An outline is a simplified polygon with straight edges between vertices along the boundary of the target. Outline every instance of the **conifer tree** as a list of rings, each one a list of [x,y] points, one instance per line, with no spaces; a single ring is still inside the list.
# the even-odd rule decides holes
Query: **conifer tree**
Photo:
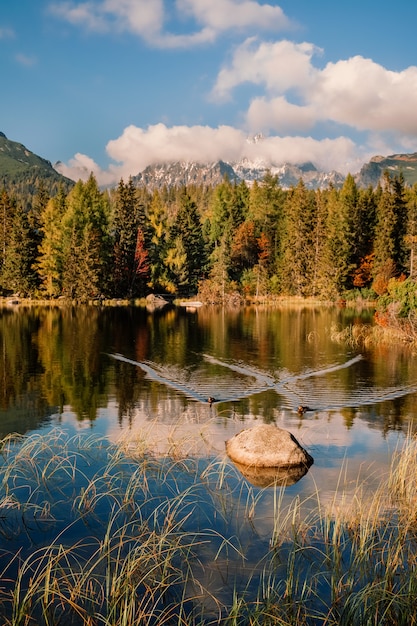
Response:
[[[174,222],[170,230],[170,235],[168,245],[168,252],[166,260],[166,264],[169,269],[171,282],[179,292],[195,292],[199,281],[202,277],[206,267],[206,256],[201,223],[196,204],[190,197],[184,186],[180,200],[180,205]]]
[[[0,195],[0,218],[1,222],[0,225],[0,275],[1,275],[3,267],[6,261],[8,250],[13,220],[16,209],[16,202],[12,199],[4,187]]]
[[[109,268],[110,239],[108,230],[109,220],[109,203],[107,195],[99,190],[95,179],[92,174],[86,183],[79,181],[67,197],[67,209],[63,218],[63,289],[65,294],[72,298],[84,300],[91,298],[106,292]]]
[[[333,189],[328,192],[327,199],[326,240],[322,252],[321,272],[326,274],[327,279],[322,278],[321,282],[323,295],[330,297],[337,297],[352,286],[356,257],[356,243],[358,234],[355,229],[358,225],[358,202],[359,194],[353,177],[349,174],[346,178],[343,186],[340,191]]]
[[[297,186],[289,191],[284,208],[285,216],[284,229],[282,239],[282,253],[280,259],[280,273],[281,285],[283,293],[300,296],[310,296],[315,294],[317,289],[314,282],[315,272],[314,262],[315,238],[315,227],[317,207],[314,192],[309,191],[301,179]]]
[[[54,198],[51,198],[43,209],[39,219],[42,236],[41,242],[39,246],[36,268],[40,278],[40,287],[47,297],[54,297],[59,296],[62,292],[63,257],[62,242],[62,219],[66,209],[66,198],[62,188]]]
[[[114,249],[113,254],[113,273],[112,278],[114,295],[121,297],[133,297],[138,294],[136,290],[140,283],[136,280],[137,274],[136,249],[139,229],[143,236],[145,217],[144,211],[138,200],[132,178],[126,184],[121,180],[117,189],[113,220]],[[145,242],[144,237],[142,244],[145,249]]]
[[[32,295],[36,287],[36,275],[32,269],[36,256],[36,246],[33,235],[33,231],[30,227],[27,213],[19,204],[15,210],[6,248],[6,254],[2,269],[1,282],[5,288],[23,296]]]
[[[145,245],[145,238],[142,229],[139,227],[137,231],[136,243],[134,261],[134,273],[131,293],[141,296],[145,295],[150,275],[150,270],[149,255]]]
[[[150,280],[150,285],[154,290],[163,289],[167,281],[165,260],[167,253],[168,225],[168,212],[166,204],[163,201],[161,195],[158,190],[155,190],[150,201],[147,214],[149,237]]]
[[[405,199],[404,180],[403,175],[391,178],[389,172],[384,173],[382,188],[376,210],[377,217],[376,232],[374,248],[375,257],[374,268],[374,289],[379,293],[384,293],[389,279],[407,271],[407,262],[408,258],[407,245],[405,237],[407,233],[407,212]]]
[[[417,183],[412,188],[408,190],[406,199],[407,205],[407,233],[405,238],[406,244],[410,251],[409,256],[409,275],[414,281],[417,277]]]
[[[216,187],[212,198],[211,209],[211,223],[210,240],[216,247],[221,242],[230,241],[232,229],[234,228],[233,217],[233,204],[234,196],[233,187],[226,175],[224,180]]]

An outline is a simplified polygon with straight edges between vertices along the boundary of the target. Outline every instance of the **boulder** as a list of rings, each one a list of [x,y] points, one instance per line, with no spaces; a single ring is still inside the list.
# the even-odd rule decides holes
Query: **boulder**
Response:
[[[226,451],[231,460],[239,464],[256,468],[279,468],[284,469],[302,467],[311,467],[313,459],[290,432],[272,425],[262,424],[242,431],[226,441]]]

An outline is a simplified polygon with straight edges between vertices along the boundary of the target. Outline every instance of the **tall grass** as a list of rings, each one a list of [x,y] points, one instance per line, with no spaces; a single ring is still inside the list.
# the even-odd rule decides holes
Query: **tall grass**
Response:
[[[69,437],[55,430],[49,434],[5,439],[0,444],[0,617],[4,626],[43,625],[110,626],[223,624],[227,626],[310,625],[411,625],[417,623],[414,606],[417,595],[417,441],[410,436],[393,458],[391,470],[375,492],[369,494],[360,482],[349,500],[341,487],[330,505],[321,501],[319,488],[308,502],[284,497],[284,488],[256,489],[246,482],[231,463],[217,459],[157,458],[143,451],[136,453],[130,448],[112,445],[97,437]]]
[[[390,326],[386,327],[374,324],[370,324],[354,323],[341,329],[337,324],[332,324],[330,331],[330,336],[332,341],[355,347],[369,347],[381,344],[390,345],[401,345],[405,344],[414,350],[417,344],[417,340],[416,335],[410,332],[406,333],[403,329]]]

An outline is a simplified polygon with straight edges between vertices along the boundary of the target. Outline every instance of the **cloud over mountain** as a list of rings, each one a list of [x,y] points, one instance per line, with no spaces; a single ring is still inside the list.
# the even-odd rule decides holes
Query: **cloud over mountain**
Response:
[[[138,72],[118,87],[122,97],[116,106],[129,111],[121,124],[106,137],[106,153],[111,162],[104,169],[88,156],[79,152],[59,168],[69,176],[94,172],[100,182],[107,183],[136,174],[149,165],[177,161],[213,162],[219,160],[235,162],[245,157],[273,164],[312,161],[318,168],[354,173],[373,155],[415,150],[417,135],[417,65],[392,70],[364,55],[355,53],[328,58],[326,49],[310,41],[301,39],[299,25],[273,0],[51,0],[50,14],[81,31],[83,36],[98,45],[108,41],[134,41]],[[153,53],[157,56],[159,73],[149,71],[148,60]],[[266,138],[258,144],[248,144],[247,137],[261,132]],[[177,83],[191,75],[182,92]],[[143,112],[148,97],[156,106]],[[100,98],[98,110],[106,106],[106,98]],[[95,84],[105,84],[98,75]],[[129,88],[136,96],[128,98]]]
[[[359,167],[360,161],[354,144],[349,138],[324,139],[319,141],[309,137],[265,137],[262,141],[251,142],[243,131],[229,126],[214,128],[203,126],[180,126],[168,127],[161,123],[144,129],[133,126],[126,128],[120,137],[107,143],[107,153],[114,162],[107,171],[103,171],[87,155],[77,154],[67,165],[59,164],[59,172],[71,178],[86,178],[92,171],[101,184],[109,184],[139,173],[149,165],[177,161],[204,163],[210,163],[218,161],[237,162],[244,158],[268,164],[297,163],[312,161],[327,171],[334,170],[349,171],[348,163],[355,168]]]

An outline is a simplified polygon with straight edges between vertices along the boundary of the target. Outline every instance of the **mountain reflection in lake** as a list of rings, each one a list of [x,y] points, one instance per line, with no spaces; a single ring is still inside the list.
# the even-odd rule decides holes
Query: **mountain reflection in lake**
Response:
[[[357,478],[358,466],[372,466],[376,473],[389,462],[389,456],[412,420],[417,401],[417,361],[403,346],[383,346],[357,350],[331,341],[330,328],[336,322],[341,328],[352,323],[370,323],[373,313],[346,308],[301,306],[290,308],[251,307],[230,311],[202,307],[192,312],[176,306],[151,313],[141,308],[50,307],[18,307],[0,309],[1,375],[0,436],[15,432],[26,434],[59,426],[73,434],[82,429],[89,429],[115,442],[122,438],[145,442],[154,451],[201,456],[224,456],[224,441],[243,428],[264,421],[290,430],[314,458],[315,463],[296,489],[309,489],[315,483],[331,488],[343,464],[349,461],[349,471]],[[307,405],[312,409],[301,416],[296,413],[298,404]],[[211,407],[207,401],[211,395],[216,401]]]

